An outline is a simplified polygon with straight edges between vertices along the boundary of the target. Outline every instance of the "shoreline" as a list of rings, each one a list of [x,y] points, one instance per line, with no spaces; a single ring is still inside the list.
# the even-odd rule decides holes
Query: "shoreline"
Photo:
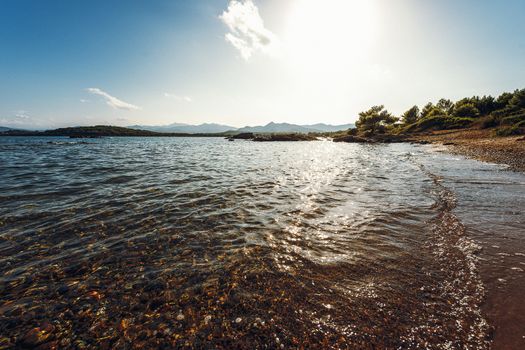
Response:
[[[522,347],[525,337],[521,326],[525,320],[525,304],[522,300],[521,294],[525,285],[522,278],[512,277],[511,271],[521,264],[521,246],[520,241],[512,240],[505,235],[497,234],[489,238],[481,236],[478,230],[471,227],[468,234],[482,245],[481,258],[478,266],[481,278],[485,287],[485,296],[480,308],[490,327],[488,338],[491,349],[513,349]],[[457,130],[440,131],[415,137],[416,142],[426,143],[436,146],[445,146],[445,152],[484,162],[506,165],[508,170],[520,173],[525,173],[525,140],[523,136],[493,137],[490,130],[481,130],[463,129]],[[499,279],[494,280],[494,272],[497,268],[493,264],[506,266],[510,272],[501,275]],[[505,263],[498,260],[505,255]]]
[[[245,332],[245,326],[252,323],[246,321],[259,319],[266,320],[262,311],[264,311],[264,307],[243,309],[239,323],[237,320],[239,314],[230,310],[237,310],[236,305],[247,305],[253,298],[239,299],[238,295],[250,295],[241,293],[249,293],[255,291],[260,299],[261,305],[280,296],[274,294],[260,294],[259,290],[272,290],[274,283],[284,278],[280,276],[276,280],[269,280],[272,275],[261,275],[255,273],[251,274],[250,279],[232,279],[239,274],[233,269],[228,268],[233,265],[226,266],[224,274],[219,275],[222,284],[215,284],[216,276],[211,276],[212,282],[207,282],[207,284],[201,284],[197,292],[194,292],[193,281],[209,281],[207,266],[195,264],[195,261],[202,261],[206,257],[199,254],[210,246],[199,246],[199,238],[194,239],[190,235],[189,238],[183,239],[179,226],[175,227],[172,232],[171,229],[164,229],[175,215],[179,215],[179,212],[168,212],[165,215],[163,209],[158,208],[165,208],[165,197],[181,198],[180,205],[185,205],[184,209],[196,214],[191,223],[195,222],[196,228],[200,228],[201,212],[195,212],[193,202],[187,201],[186,197],[176,197],[171,195],[179,193],[180,188],[184,189],[183,184],[186,183],[184,178],[179,178],[177,174],[180,173],[173,171],[172,162],[163,161],[163,154],[155,151],[159,148],[154,144],[148,142],[140,142],[140,146],[129,147],[129,144],[123,145],[119,143],[117,152],[99,152],[99,150],[94,150],[92,154],[101,157],[101,164],[113,164],[118,161],[126,162],[128,157],[114,157],[114,154],[121,154],[126,148],[132,151],[133,159],[137,159],[136,161],[147,161],[152,162],[151,153],[159,158],[154,167],[145,167],[141,172],[135,173],[115,174],[114,171],[92,171],[91,157],[78,157],[76,160],[82,169],[89,169],[85,174],[90,177],[95,173],[97,182],[104,185],[100,186],[100,195],[105,196],[105,185],[114,188],[125,189],[116,200],[116,203],[128,207],[128,193],[125,190],[129,184],[140,183],[146,186],[140,189],[142,198],[154,207],[145,206],[146,209],[140,210],[137,214],[133,211],[122,213],[118,211],[114,215],[112,211],[111,216],[92,217],[91,213],[85,217],[77,217],[85,209],[77,209],[72,205],[70,220],[74,220],[73,223],[79,226],[79,235],[87,241],[82,242],[82,246],[88,245],[84,243],[97,242],[100,237],[107,237],[108,234],[117,234],[118,226],[106,226],[105,223],[94,226],[94,234],[86,236],[83,227],[93,227],[91,220],[95,220],[100,223],[117,221],[127,223],[136,221],[135,217],[142,220],[145,214],[155,213],[155,215],[159,212],[160,228],[159,240],[152,240],[150,235],[147,236],[138,236],[137,238],[132,238],[132,244],[128,244],[128,236],[121,236],[126,245],[122,246],[126,253],[137,260],[130,260],[125,265],[108,257],[105,254],[114,253],[117,257],[120,250],[103,251],[94,262],[89,261],[86,265],[76,265],[75,255],[71,254],[72,260],[65,260],[56,268],[46,270],[44,267],[40,273],[36,274],[36,281],[45,282],[47,277],[62,276],[63,273],[68,279],[86,278],[89,282],[89,289],[77,289],[76,285],[61,285],[62,280],[50,282],[54,283],[40,294],[35,294],[36,300],[41,300],[42,303],[47,302],[54,307],[53,300],[59,300],[61,305],[67,305],[72,311],[65,316],[69,323],[63,323],[54,312],[54,308],[42,309],[41,313],[54,322],[51,323],[34,324],[29,317],[23,323],[22,326],[18,326],[22,331],[9,338],[13,344],[21,344],[20,342],[30,342],[35,329],[40,329],[45,335],[50,335],[53,342],[73,340],[77,341],[79,333],[72,331],[68,324],[74,324],[88,334],[89,319],[74,319],[74,314],[87,305],[96,311],[99,300],[109,312],[99,320],[102,324],[113,321],[107,321],[109,316],[117,319],[119,330],[134,337],[140,332],[155,332],[157,323],[146,321],[139,325],[129,316],[144,313],[168,315],[166,318],[161,320],[163,324],[168,325],[170,330],[176,329],[176,334],[182,334],[181,342],[194,336],[189,333],[196,329],[200,337],[206,335],[214,324],[216,334],[225,334],[229,341],[236,342],[239,332]],[[432,259],[413,260],[417,263],[409,266],[414,266],[414,269],[400,275],[399,283],[404,284],[411,287],[403,290],[400,294],[395,290],[385,294],[382,305],[390,305],[389,303],[392,302],[393,308],[387,310],[394,310],[393,312],[399,312],[399,317],[385,318],[393,313],[387,313],[382,306],[378,309],[372,308],[376,305],[376,300],[379,302],[381,299],[377,300],[375,295],[372,303],[358,303],[347,309],[341,309],[346,305],[354,305],[346,302],[343,294],[340,298],[330,290],[330,293],[321,294],[320,304],[303,304],[310,293],[318,293],[319,290],[326,290],[332,286],[334,280],[342,274],[339,269],[345,272],[346,265],[336,266],[337,272],[334,274],[332,265],[326,270],[308,270],[308,266],[301,273],[310,273],[316,284],[309,285],[305,293],[296,298],[286,296],[286,300],[283,300],[295,310],[310,307],[314,313],[305,313],[300,323],[287,323],[289,319],[286,317],[276,318],[283,325],[283,329],[291,331],[282,335],[279,333],[279,339],[289,339],[286,334],[293,334],[291,332],[298,328],[298,325],[307,324],[311,320],[308,316],[320,311],[326,312],[326,316],[336,312],[333,310],[351,310],[345,313],[334,314],[337,319],[349,317],[356,326],[355,330],[361,329],[361,334],[369,337],[368,340],[374,341],[381,346],[381,338],[373,338],[377,333],[369,333],[370,325],[375,323],[380,333],[391,334],[390,331],[403,332],[412,316],[417,314],[417,309],[410,311],[410,305],[418,305],[419,301],[430,301],[439,299],[431,299],[433,294],[437,296],[446,295],[439,305],[445,305],[445,309],[437,308],[434,314],[441,312],[444,316],[446,311],[446,301],[450,301],[448,305],[455,305],[461,307],[463,304],[458,303],[458,300],[475,300],[464,305],[473,305],[475,303],[475,309],[461,308],[453,310],[462,310],[472,316],[462,318],[466,326],[473,315],[474,317],[478,317],[478,310],[491,327],[487,338],[477,338],[484,342],[493,341],[494,349],[518,348],[523,344],[521,325],[525,322],[525,303],[522,301],[521,292],[525,287],[525,281],[518,278],[521,272],[512,269],[520,266],[521,262],[525,265],[521,255],[515,255],[523,251],[523,245],[515,244],[523,241],[522,239],[510,240],[506,235],[505,230],[490,230],[477,232],[462,222],[462,218],[456,214],[456,197],[458,200],[465,197],[456,196],[456,192],[453,186],[448,187],[440,185],[439,172],[432,172],[435,180],[433,189],[439,195],[438,207],[440,208],[439,215],[434,217],[433,209],[427,212],[426,210],[414,213],[415,217],[412,216],[409,219],[415,218],[419,223],[421,219],[427,218],[427,213],[433,217],[432,223],[438,227],[429,241],[434,243],[428,246],[429,252],[435,252],[437,254],[442,251],[443,246],[447,255],[430,254],[429,257]],[[362,163],[347,164],[348,158],[348,150],[344,147],[325,147],[314,143],[303,144],[305,146],[319,149],[322,152],[317,154],[327,159],[330,159],[329,165],[328,162],[323,162],[324,167],[311,166],[312,154],[308,152],[301,152],[301,147],[290,147],[292,151],[300,151],[293,154],[295,157],[301,156],[302,160],[298,163],[303,167],[303,171],[307,176],[301,176],[304,184],[309,185],[312,179],[324,179],[324,174],[333,173],[334,176],[328,179],[332,183],[334,181],[334,185],[327,190],[314,192],[317,195],[319,192],[325,200],[311,203],[322,205],[329,202],[342,204],[336,207],[344,211],[342,215],[346,213],[347,207],[345,205],[347,203],[348,191],[342,191],[340,187],[347,186],[349,181],[358,181],[360,177],[356,176],[357,180],[353,180],[355,178],[337,177],[337,173],[331,172],[332,164],[339,164],[342,167],[346,165],[350,172],[357,168],[356,166]],[[463,147],[472,146],[474,149],[480,149],[473,146],[484,140],[479,134],[476,134],[477,130],[462,130],[462,131],[436,133],[435,135],[413,135],[413,138],[404,140],[404,143],[436,144],[441,150],[443,144],[451,148],[457,146]],[[177,274],[170,280],[163,281],[164,276],[173,276],[168,274],[154,275],[151,279],[143,280],[143,270],[127,272],[133,261],[140,261],[140,266],[165,266],[172,270],[174,264],[184,264],[179,266],[204,266],[202,275],[191,275],[194,279],[190,281],[180,280]],[[410,222],[406,225],[404,210],[398,217],[395,212],[390,213],[389,211],[385,217],[393,217],[392,219],[385,219],[385,222],[378,221],[378,229],[392,230],[392,237],[404,237],[412,231],[413,239],[399,242],[420,241],[421,229],[428,226],[428,221],[414,226]],[[455,323],[447,323],[445,318],[443,324],[432,324],[433,319],[427,309],[420,317],[422,329],[426,329],[423,325],[435,326],[434,334],[454,334],[456,329],[458,333],[454,337],[461,339],[462,334],[460,329],[454,326]],[[388,185],[387,189],[393,189],[389,198],[402,198],[408,191],[413,191],[413,181],[398,180],[391,186],[392,180],[389,176],[382,176],[380,181]],[[364,270],[362,268],[367,261],[354,267],[351,266],[347,272],[351,276],[374,274],[374,276],[391,276],[392,269],[382,270],[383,264],[374,265],[370,269]],[[64,158],[64,151],[55,151],[54,147],[44,147],[42,151],[46,155],[52,154],[57,163],[64,167],[62,171],[69,172],[74,181],[79,181],[75,176],[84,176],[84,172],[79,172],[75,168],[71,168],[70,165],[62,162]],[[473,189],[474,195],[484,199],[472,201],[467,207],[470,212],[476,213],[476,216],[480,217],[483,209],[480,204],[489,202],[494,199],[489,191],[482,192],[480,195],[475,186],[469,185],[468,189]],[[370,153],[372,156],[378,152],[384,156],[378,157],[390,159],[389,155],[396,156],[396,148],[386,147],[378,141],[376,146],[368,147],[368,145],[355,153]],[[255,187],[250,177],[246,181],[247,186],[240,188],[239,197],[235,197],[243,200],[243,207],[248,207],[254,199],[254,192],[249,191]],[[44,232],[30,238],[35,240],[26,245],[28,247],[36,246],[36,243],[41,244],[40,240],[54,234],[55,230],[54,222],[56,222],[55,218],[41,223],[39,225],[46,223],[49,226]],[[200,154],[208,154],[210,148],[207,143],[195,142],[194,144],[188,144],[184,142],[186,148],[192,152],[181,152],[181,154],[193,155],[197,145],[201,148]],[[257,335],[261,341],[271,341],[275,335],[271,337],[274,328],[253,328],[250,332],[261,332]],[[136,228],[134,232],[148,231],[147,232],[155,232],[159,228],[159,222],[152,220],[151,221],[144,221],[145,224]],[[219,201],[210,203],[224,203],[222,193],[229,193],[229,189],[237,185],[238,178],[229,176],[220,181],[231,181],[232,185],[227,185],[225,192],[219,192],[215,197]],[[224,308],[221,308],[223,304],[215,304],[216,299],[224,295],[228,296],[233,288],[228,289],[231,284],[226,283],[241,283],[240,288],[236,286],[235,292],[232,292],[232,300],[223,299],[228,302]],[[285,166],[292,157],[269,158],[279,162],[279,166],[273,167],[277,176],[287,169]],[[98,341],[99,339],[118,339],[120,341],[119,336],[110,332],[104,333],[104,328],[97,328],[98,333],[91,336]],[[15,225],[22,225],[25,221],[19,221],[26,218],[28,224],[32,224],[34,216],[14,217],[3,226],[13,225],[14,228],[20,227]],[[168,257],[162,257],[162,259],[169,259],[171,256],[175,255],[177,258],[167,263],[157,261],[154,253],[144,255],[140,252],[157,251],[162,256],[162,252],[170,252]],[[442,273],[448,284],[430,283],[435,280],[422,273],[426,271],[436,271],[436,276]],[[290,281],[276,290],[288,289],[298,291],[304,289],[305,283],[293,284],[294,278],[285,281]],[[494,141],[511,144],[512,141],[521,145],[521,141],[514,141],[515,138],[490,138],[490,133],[487,133],[488,148]],[[200,156],[194,158],[198,169],[206,169],[204,166],[218,158],[203,158]],[[41,209],[33,203],[39,203],[39,200],[35,200],[33,196],[22,199],[28,203],[30,210],[38,213]],[[484,300],[477,300],[481,297],[479,290],[471,289],[479,285],[477,277],[481,277],[486,294]],[[122,277],[131,280],[137,287],[123,289],[117,288],[121,283]],[[172,285],[181,285],[187,288],[188,294],[171,294]],[[77,204],[79,199],[80,201],[89,201],[85,198],[94,198],[92,193],[73,193]],[[448,294],[441,293],[431,294],[440,289],[426,288],[426,286],[456,286],[456,289],[444,289]],[[502,176],[510,180],[515,175],[521,177],[521,175],[506,171],[495,171],[495,176]],[[20,152],[24,164],[32,164],[33,158],[31,152]],[[151,183],[134,177],[144,174],[144,179],[152,178],[160,181],[154,184],[156,192],[151,192]],[[271,193],[266,190],[273,187],[263,187],[259,192],[255,192],[256,198],[266,198]],[[205,203],[211,200],[206,190],[199,191],[199,196],[195,198]],[[453,169],[457,166],[458,169],[464,166],[464,161],[454,159],[455,157],[444,157],[451,160],[451,162],[456,165],[447,169]],[[522,205],[510,206],[510,205],[494,206],[499,209],[494,211],[488,210],[488,213],[505,213],[498,208],[520,208]],[[152,300],[152,302],[138,302],[136,298],[138,294],[129,294],[134,288],[139,288],[142,300]],[[337,224],[337,221],[326,220],[326,226],[318,228],[331,232],[333,222]],[[414,287],[410,276],[415,276],[421,272],[421,279],[416,279],[416,282],[421,283],[417,288]],[[209,183],[203,183],[202,188],[207,189],[218,182],[211,178],[205,181],[210,181]],[[107,269],[99,269],[98,266],[114,266],[114,269],[119,275],[113,275]],[[478,255],[483,255],[477,270],[471,269]],[[314,343],[318,338],[317,335],[310,335],[307,328],[304,328],[304,336],[309,336]],[[13,175],[26,173],[26,169],[13,167]],[[158,172],[174,174],[172,178],[155,177]],[[203,300],[202,304],[189,304],[190,295],[195,296],[195,300]],[[106,282],[115,277],[120,284],[114,287],[110,283],[108,288]],[[217,311],[210,311],[206,308],[212,300],[214,302],[213,305],[217,305]],[[276,308],[267,308],[268,314],[275,313],[279,317],[278,303]],[[233,171],[242,170],[245,163],[241,159],[241,163],[236,164]],[[376,162],[376,166],[373,169],[387,169],[382,161]],[[291,210],[297,210],[297,200],[289,201]],[[312,218],[317,221],[326,215],[324,211],[314,214],[318,216]],[[403,167],[405,162],[404,152],[401,152],[402,157],[396,162]],[[172,339],[171,335],[161,332],[159,339]],[[223,249],[218,253],[222,254],[222,251],[228,249],[229,245],[224,245],[225,248],[222,248],[220,242],[214,241],[214,246],[217,245]],[[253,254],[263,260],[262,250],[254,250]],[[384,240],[380,234],[375,242],[382,247]],[[158,291],[169,287],[170,294],[161,294],[160,297]],[[232,264],[238,264],[246,255],[231,260]],[[367,283],[365,280],[357,290],[362,290],[362,285],[370,286],[370,290],[373,291],[374,286]],[[378,192],[371,193],[381,193],[384,187],[371,186],[371,192],[378,188]],[[416,182],[419,182],[419,172],[413,172],[414,176],[407,179],[417,179]],[[276,225],[275,234],[282,233],[282,225]],[[211,297],[202,295],[200,291],[213,291]],[[359,338],[349,338],[350,344],[358,344]],[[260,227],[265,233],[267,229],[263,221],[255,228]],[[408,265],[403,257],[399,266],[402,269]],[[478,322],[480,319],[475,323],[478,330],[485,327],[483,323]],[[36,161],[49,161],[49,157],[37,157]],[[328,154],[341,158],[327,157],[327,153],[324,152],[327,149],[334,151]],[[364,201],[357,201],[358,203],[370,203],[367,199],[369,195],[364,195]],[[96,211],[99,204],[95,202],[87,208],[94,208]],[[425,333],[412,333],[425,340]],[[254,220],[261,216],[259,211],[253,213]],[[459,137],[457,133],[466,133],[472,137],[469,140],[466,135]],[[236,230],[237,222],[231,222],[232,231]],[[124,300],[130,304],[119,304],[115,299]],[[12,313],[12,322],[17,322],[15,311]],[[220,328],[224,319],[229,328]],[[265,153],[266,147],[253,147]],[[181,226],[185,230],[187,225],[186,222],[180,221]],[[363,160],[371,159],[372,165],[375,158],[364,156]],[[474,276],[476,279],[464,280],[465,276]],[[311,211],[301,211],[299,215],[312,213]],[[273,181],[276,175],[270,174],[269,181]],[[443,153],[449,154],[449,149],[443,147]],[[519,191],[501,192],[507,194],[519,193]],[[394,278],[384,282],[393,285]],[[91,272],[91,266],[94,265],[97,267],[95,272]],[[175,147],[171,154],[179,152],[179,148]],[[305,198],[301,196],[296,198],[302,203]],[[120,167],[127,169],[127,166],[124,163],[120,163]],[[295,191],[295,183],[290,186],[291,191]],[[407,207],[407,212],[412,212],[413,206]],[[287,217],[288,210],[282,212],[283,217]],[[189,328],[194,323],[199,325],[197,328]],[[19,248],[15,244],[12,249],[18,251]],[[434,304],[424,304],[431,309]],[[188,240],[195,245],[188,247]],[[386,249],[384,254],[387,254],[393,250]],[[246,260],[246,267],[253,259]],[[465,282],[463,284],[454,284],[455,281]],[[455,279],[446,278],[448,275],[456,277]],[[359,323],[363,318],[370,321]],[[86,152],[90,152],[90,146],[85,148]],[[180,169],[185,169],[185,164],[183,162]],[[405,325],[405,328],[397,328],[398,325]],[[288,169],[302,169],[295,166]],[[329,329],[324,330],[329,334],[332,334]],[[479,337],[480,333],[476,332],[474,336]],[[81,267],[68,268],[69,265]],[[221,142],[212,142],[212,146]],[[142,305],[142,307],[130,306],[130,305]],[[133,225],[126,229],[133,230]],[[507,278],[511,273],[514,278]],[[458,140],[465,138],[465,141],[459,142]],[[446,333],[439,333],[440,331],[447,330]],[[56,173],[56,169],[48,170]],[[323,241],[319,241],[321,244],[316,247],[322,246]],[[40,293],[39,289],[31,289]],[[251,169],[249,164],[245,169]],[[13,196],[13,201],[19,200]],[[305,221],[305,226],[311,221]],[[47,241],[42,241],[42,244],[47,244]],[[464,253],[467,259],[462,259]],[[436,257],[442,259],[436,262]],[[499,276],[505,282],[500,282]],[[287,200],[292,196],[286,195]],[[439,154],[437,158],[444,158]],[[277,241],[275,248],[281,241]],[[241,284],[243,281],[248,281],[243,285]],[[21,285],[24,292],[25,285]],[[67,233],[68,225],[64,230]],[[142,154],[144,158],[137,157]],[[368,183],[366,179],[362,184]],[[459,204],[460,209],[464,203]],[[171,340],[176,342],[179,338]],[[404,276],[409,276],[405,281]],[[182,192],[192,194],[194,192]],[[61,231],[57,234],[65,234]],[[413,247],[419,249],[419,245]],[[194,251],[193,246],[198,247]],[[505,257],[505,261],[499,261]],[[318,264],[312,264],[312,266],[318,266]],[[93,276],[90,280],[87,276]],[[308,282],[308,278],[302,281]],[[122,315],[122,311],[128,311]],[[152,197],[155,201],[151,203]],[[237,146],[234,150],[240,149]],[[252,155],[247,151],[248,156]],[[130,338],[139,341],[140,339]],[[441,163],[446,165],[451,163]],[[157,188],[162,188],[162,190],[157,190]],[[25,203],[16,204],[18,206]],[[352,249],[351,244],[348,249]],[[437,269],[433,270],[433,265]],[[263,284],[258,284],[260,280]],[[473,299],[468,299],[471,295]],[[334,309],[332,305],[337,305]],[[208,326],[208,322],[213,322]],[[282,194],[277,195],[281,198]],[[288,312],[283,315],[291,314]],[[370,173],[368,171],[362,174]],[[273,258],[267,261],[273,261]],[[269,268],[274,265],[268,265]],[[362,313],[360,310],[366,310]],[[497,182],[495,186],[499,186]],[[373,213],[374,217],[378,217]],[[292,221],[294,225],[296,221]],[[175,222],[176,226],[179,222]],[[212,235],[214,231],[210,231]],[[410,247],[409,243],[405,243]],[[173,250],[176,254],[172,254]],[[321,281],[325,281],[323,285]],[[349,288],[353,288],[351,284]],[[325,305],[329,305],[329,309]],[[231,322],[227,320],[235,320]],[[243,232],[238,230],[242,234]],[[186,334],[186,338],[183,337]]]
[[[457,130],[438,131],[427,135],[419,135],[414,137],[417,141],[437,145],[446,146],[448,151],[454,154],[462,155],[470,158],[486,162],[507,165],[511,171],[525,172],[525,140],[524,136],[495,137],[491,135],[491,130],[483,130],[461,129]]]

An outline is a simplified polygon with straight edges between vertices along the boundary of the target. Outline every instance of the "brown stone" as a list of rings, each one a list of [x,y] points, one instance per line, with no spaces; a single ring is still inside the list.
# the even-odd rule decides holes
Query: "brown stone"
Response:
[[[41,326],[30,329],[22,338],[20,341],[20,345],[27,348],[34,348],[49,341],[55,328],[51,323],[45,321]]]

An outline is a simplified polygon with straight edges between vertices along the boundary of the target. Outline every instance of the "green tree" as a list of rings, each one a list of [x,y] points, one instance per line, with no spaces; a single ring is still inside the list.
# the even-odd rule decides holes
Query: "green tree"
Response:
[[[401,117],[401,120],[402,118],[404,124],[412,124],[416,122],[420,117],[420,113],[419,106],[415,105],[404,113]]]
[[[426,118],[429,114],[435,107],[432,102],[428,102],[423,108],[421,112],[420,118]]]
[[[386,110],[383,105],[378,106],[374,106],[368,110],[363,112],[359,113],[359,118],[355,125],[360,132],[373,134],[380,133],[384,133],[387,127],[393,124],[398,121],[398,118],[394,117],[391,113]]]
[[[480,113],[478,109],[471,103],[464,103],[455,108],[454,113],[455,116],[460,117],[473,118],[479,116]]]
[[[516,90],[513,95],[513,96],[509,101],[509,105],[514,108],[525,108],[525,89],[521,89],[523,90]]]
[[[502,94],[496,99],[496,108],[498,109],[502,109],[508,106],[509,105],[509,101],[515,96],[513,95],[515,94],[506,92]]]
[[[447,114],[451,114],[453,110],[454,106],[454,104],[451,100],[442,98],[443,99],[440,99],[436,105],[436,107],[443,111]]]
[[[446,111],[436,106],[433,106],[431,109],[426,112],[426,117],[429,118],[439,116],[447,116],[447,115]]]
[[[481,116],[482,115],[487,115],[494,111],[496,108],[496,102],[494,97],[485,95],[486,96],[481,97],[478,102],[475,106],[479,111]]]

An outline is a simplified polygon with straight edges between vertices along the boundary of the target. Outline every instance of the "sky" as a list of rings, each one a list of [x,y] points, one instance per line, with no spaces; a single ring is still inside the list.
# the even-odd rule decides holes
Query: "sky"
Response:
[[[260,125],[273,121],[301,124],[325,123],[342,124],[356,121],[359,112],[379,103],[397,115],[416,104],[420,106],[443,97],[453,99],[476,95],[494,95],[525,87],[525,0],[515,0],[183,0],[98,0],[82,1],[60,0],[0,0],[0,126],[38,129],[84,125],[149,125],[219,123],[233,126]]]

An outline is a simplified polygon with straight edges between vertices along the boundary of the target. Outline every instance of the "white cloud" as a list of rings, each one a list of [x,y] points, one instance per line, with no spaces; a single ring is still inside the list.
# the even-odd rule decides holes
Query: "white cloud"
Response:
[[[187,102],[189,103],[193,101],[192,97],[186,96],[177,95],[165,92],[164,95],[164,97],[173,99]]]
[[[27,121],[31,119],[27,111],[23,110],[17,110],[19,111],[15,111],[14,118],[15,119],[19,121]]]
[[[279,41],[276,35],[274,34],[265,27],[264,22],[260,15],[257,7],[252,0],[231,0],[226,11],[225,10],[219,18],[227,25],[230,31],[225,36],[226,41],[233,45],[240,53],[243,58],[247,60],[257,51],[272,55],[276,54],[279,46]]]
[[[35,121],[28,111],[22,110],[18,110],[11,113],[14,113],[10,116],[0,119],[1,126],[20,127],[25,127],[35,125]]]
[[[106,104],[115,109],[130,110],[138,110],[141,108],[139,107],[134,105],[123,101],[105,92],[98,88],[88,88],[87,91],[92,94],[101,96],[106,100]]]

